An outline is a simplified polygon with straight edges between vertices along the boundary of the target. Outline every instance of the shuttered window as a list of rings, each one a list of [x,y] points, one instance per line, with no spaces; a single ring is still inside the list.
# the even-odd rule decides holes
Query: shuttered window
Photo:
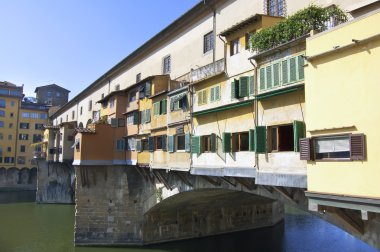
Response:
[[[249,78],[249,94],[250,96],[254,95],[254,85],[255,87],[254,82],[254,78],[255,77],[251,76]]]
[[[281,82],[280,84],[280,64],[279,62],[274,64],[273,63],[272,69],[273,67],[273,86],[275,87],[280,86]]]
[[[158,116],[160,113],[160,102],[157,102],[153,104],[154,112],[154,116]]]
[[[217,144],[216,138],[216,134],[212,133],[210,136],[210,152],[216,152],[216,147],[217,149],[216,142]]]
[[[259,73],[260,86],[260,90],[262,90],[266,89],[266,83],[265,68],[260,68]]]
[[[207,89],[202,91],[197,92],[198,105],[202,105],[207,104]]]
[[[299,139],[304,138],[306,133],[305,128],[305,123],[301,121],[295,121],[293,122],[294,142],[294,150],[295,152],[299,152],[300,150],[299,143]]]
[[[225,153],[231,152],[231,133],[224,132],[222,135],[222,151]]]
[[[167,99],[164,99],[160,101],[160,113],[161,115],[165,115],[167,112]]]
[[[252,129],[250,129],[249,132],[249,151],[255,151],[254,135],[254,132],[256,132]]]
[[[194,136],[192,137],[191,138],[191,153],[199,155],[201,154],[201,137],[199,136]]]
[[[231,82],[231,99],[234,100],[232,99],[237,99],[238,97],[238,80],[235,80]]]
[[[294,57],[289,59],[289,78],[290,82],[295,82],[297,80],[297,76],[296,61],[296,57],[295,59]]]
[[[238,95],[239,93],[239,98],[247,97],[248,95],[249,90],[248,92],[249,77],[248,76],[244,76],[239,78],[239,83],[238,88],[239,86]]]
[[[268,66],[266,68],[266,88],[269,89],[273,87],[272,76],[272,65]]]
[[[174,151],[174,137],[173,135],[169,135],[168,138],[168,151],[169,153],[173,153]]]
[[[219,86],[211,87],[210,90],[210,102],[214,102],[215,101],[220,100],[220,86],[218,85]]]
[[[288,60],[284,60],[283,62],[282,60],[281,66],[282,70],[281,68],[282,76],[282,84],[287,84],[289,83],[289,79],[288,68],[289,70],[288,64]]]
[[[154,137],[148,137],[148,147],[149,145],[148,149],[149,147],[149,152],[153,152],[155,148],[154,147]]]
[[[256,153],[266,153],[267,146],[266,135],[266,127],[264,126],[256,126],[255,130],[254,139],[255,145],[255,149]]]
[[[300,160],[311,160],[311,139],[309,138],[301,138],[299,141],[300,156]]]

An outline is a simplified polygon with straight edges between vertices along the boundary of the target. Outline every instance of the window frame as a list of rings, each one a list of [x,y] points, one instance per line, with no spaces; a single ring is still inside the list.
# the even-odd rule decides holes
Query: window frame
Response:
[[[289,124],[273,125],[268,126],[267,133],[267,140],[268,148],[267,146],[268,152],[276,153],[281,152],[294,152],[295,150],[294,141],[294,125],[290,123]],[[280,127],[290,127],[292,128],[291,133],[292,131],[292,134],[290,142],[294,143],[292,144],[293,148],[289,150],[280,150],[281,139],[280,132]],[[276,137],[275,139],[275,143],[276,145],[274,148],[274,141],[273,143],[274,137],[273,139],[274,132]]]
[[[203,54],[206,54],[214,50],[214,32],[213,30],[207,33],[203,36]]]
[[[350,136],[350,134],[339,134],[335,135],[330,135],[318,136],[312,137],[311,142],[314,147],[311,154],[313,162],[314,161],[322,162],[333,161],[351,161],[350,155],[351,155]],[[329,139],[338,138],[340,137],[344,137],[347,138],[349,146],[348,157],[338,158],[339,157],[331,158],[317,158],[317,156],[316,149],[317,151],[316,145],[316,141],[322,139],[326,139],[331,138]]]
[[[170,74],[171,72],[171,56],[170,54],[165,56],[164,56],[162,60],[162,70],[163,74]]]
[[[216,85],[212,87],[210,87],[210,99],[209,99],[211,103],[213,102],[220,101],[221,99],[221,87],[218,83],[218,85]],[[216,89],[220,90],[219,91],[218,94],[219,94],[217,98],[216,96]]]
[[[237,38],[230,41],[230,56],[233,56],[239,53],[240,51],[240,38]],[[235,46],[236,44],[236,48]]]
[[[186,137],[185,135],[187,134],[179,134],[175,135],[175,151],[178,152],[186,152]],[[183,149],[180,149],[178,148],[179,144],[179,137],[181,137],[182,138],[183,136]]]

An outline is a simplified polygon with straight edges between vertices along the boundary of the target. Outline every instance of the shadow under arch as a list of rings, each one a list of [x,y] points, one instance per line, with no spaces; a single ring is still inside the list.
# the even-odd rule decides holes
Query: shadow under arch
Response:
[[[200,189],[178,193],[163,200],[145,212],[143,224],[143,238],[145,243],[153,243],[207,236],[271,226],[282,220],[283,216],[283,207],[280,203],[264,197],[246,192],[220,188],[212,189]]]
[[[80,122],[78,127],[81,128],[83,128],[83,124],[84,123]]]

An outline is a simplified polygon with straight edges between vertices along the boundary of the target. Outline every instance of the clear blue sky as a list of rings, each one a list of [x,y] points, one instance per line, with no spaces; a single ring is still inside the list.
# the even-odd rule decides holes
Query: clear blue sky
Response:
[[[24,84],[24,93],[29,96],[34,96],[34,87],[54,83],[71,90],[70,98],[72,98],[125,57],[196,4],[199,0],[73,0],[0,0],[1,19],[0,24],[0,81],[8,81],[19,85]]]

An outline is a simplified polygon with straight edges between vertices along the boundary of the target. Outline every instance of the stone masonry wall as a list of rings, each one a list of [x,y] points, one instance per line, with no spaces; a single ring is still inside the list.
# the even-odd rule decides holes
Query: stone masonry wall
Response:
[[[73,166],[67,163],[49,162],[45,160],[37,160],[38,171],[37,174],[37,182],[36,203],[53,203],[74,204],[74,184],[75,176]]]
[[[37,174],[37,170],[36,168],[28,169],[30,168],[25,168],[19,169],[15,167],[9,168],[7,169],[1,166],[0,171],[0,188],[8,188],[26,190],[35,190],[36,188]]]

